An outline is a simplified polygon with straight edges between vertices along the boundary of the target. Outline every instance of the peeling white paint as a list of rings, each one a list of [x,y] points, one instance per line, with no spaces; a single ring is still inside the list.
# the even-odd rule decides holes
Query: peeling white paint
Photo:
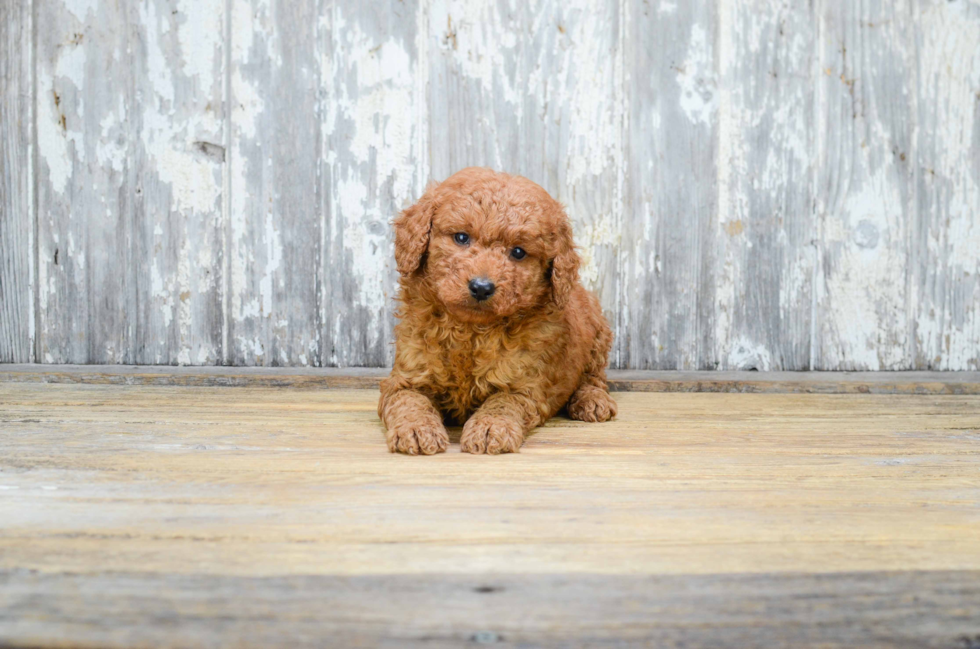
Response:
[[[334,15],[334,34],[342,34],[342,42],[336,43],[329,59],[331,87],[335,93],[324,109],[322,127],[340,146],[324,149],[323,156],[329,166],[332,183],[329,204],[331,242],[324,243],[332,248],[339,242],[344,253],[328,271],[327,282],[349,281],[355,286],[357,313],[366,315],[366,322],[357,321],[365,330],[352,331],[346,317],[326,303],[322,316],[327,328],[331,352],[325,357],[330,364],[344,362],[350,339],[366,340],[371,348],[390,337],[392,266],[388,223],[400,209],[412,203],[419,185],[417,148],[420,143],[417,62],[409,48],[415,42],[390,33],[382,39],[369,19],[363,23],[342,12]],[[377,187],[377,192],[368,192],[368,186]]]
[[[259,285],[259,294],[261,301],[261,316],[271,316],[273,312],[273,299],[274,295],[273,280],[282,262],[283,249],[279,231],[275,226],[271,211],[267,211],[265,219],[265,235],[263,239],[266,246],[264,272]]]
[[[506,74],[508,60],[519,45],[517,34],[511,30],[498,28],[517,12],[517,6],[499,5],[491,5],[481,0],[433,0],[429,13],[431,27],[442,35],[437,41],[445,55],[452,56],[461,73],[467,78],[478,82],[495,100],[518,106],[523,91]]]
[[[744,168],[744,154],[737,133],[744,117],[744,110],[740,110],[744,98],[737,96],[738,106],[733,104],[733,81],[734,51],[733,4],[725,0],[719,0],[718,6],[720,67],[719,108],[717,112],[718,133],[717,208],[716,221],[721,226],[714,231],[719,242],[720,254],[719,273],[715,288],[715,331],[716,348],[713,352],[716,358],[727,358],[727,365],[723,365],[723,369],[730,369],[737,360],[730,350],[737,300],[736,282],[741,285],[743,281],[739,256],[742,239],[735,242],[722,234],[742,228],[743,208],[739,201],[732,202],[733,189],[732,176],[739,178]]]
[[[389,252],[383,235],[376,235],[368,232],[367,225],[371,219],[384,219],[383,215],[374,210],[368,211],[365,206],[368,200],[366,188],[358,177],[342,179],[338,186],[339,210],[343,217],[343,234],[344,248],[349,251],[355,263],[352,269],[360,281],[359,303],[368,309],[369,313],[380,314],[385,308],[387,301],[384,287],[383,278],[388,260]],[[373,321],[372,325],[381,324]]]
[[[242,137],[251,139],[256,137],[259,117],[265,108],[265,103],[256,86],[243,78],[239,69],[235,69],[231,75],[231,86],[235,102],[232,111],[235,129],[240,133]]]
[[[209,363],[221,348],[210,341],[214,305],[226,297],[223,334],[249,363],[344,361],[390,340],[392,277],[389,219],[419,194],[432,166],[473,158],[534,176],[568,206],[581,252],[583,283],[599,291],[623,338],[640,319],[656,319],[644,346],[659,350],[649,362],[685,364],[708,358],[723,367],[782,368],[785,348],[806,334],[800,319],[812,299],[812,363],[826,368],[897,369],[924,362],[946,369],[978,369],[980,360],[980,187],[976,114],[980,89],[980,17],[969,1],[921,3],[878,22],[876,6],[824,6],[820,12],[774,0],[720,1],[703,10],[671,0],[601,4],[580,0],[522,5],[512,0],[431,0],[391,21],[383,7],[336,3],[316,19],[317,52],[300,66],[297,107],[314,100],[323,147],[318,161],[273,161],[270,115],[290,60],[289,5],[253,0],[213,0],[139,3],[126,12],[102,0],[73,0],[41,8],[40,25],[57,32],[36,58],[39,231],[36,299],[41,319],[39,356],[52,363],[86,345],[74,320],[128,319],[87,304],[83,319],[70,297],[98,286],[107,263],[97,238],[121,219],[119,198],[138,177],[149,222],[131,232],[140,245],[153,241],[139,293],[151,300],[140,329],[159,362]],[[296,295],[286,294],[290,274],[306,260],[290,259],[296,237],[322,236],[308,268],[353,293],[349,305],[319,304],[323,329],[290,347],[281,342],[296,335]],[[317,166],[308,206],[331,220],[297,233],[282,218],[276,177],[292,163]],[[708,218],[710,241],[684,240],[712,263],[673,256],[679,233],[664,231],[667,210]],[[642,60],[632,23],[647,14],[658,29],[679,29],[651,46],[650,70],[630,67]],[[667,185],[684,176],[662,170],[702,160],[698,153],[717,144],[717,170],[694,168],[691,193]],[[433,147],[446,125],[430,121],[430,107],[449,101],[459,134],[447,151]],[[757,314],[760,255],[769,257],[779,289],[762,301],[776,312]],[[632,102],[632,80],[655,72],[663,82],[641,111]],[[677,291],[637,307],[633,293],[651,282]],[[109,360],[128,357],[122,338],[95,345]],[[706,311],[697,298],[698,281],[715,291]],[[65,348],[44,348],[56,330]],[[678,128],[692,136],[687,148],[675,138]],[[797,226],[806,218],[816,219],[810,235]],[[350,330],[352,312],[368,333]],[[85,76],[97,65],[109,65],[105,74]],[[698,350],[705,331],[714,347]],[[119,96],[101,97],[98,88],[112,88]],[[125,29],[112,21],[135,18]]]
[[[48,168],[48,178],[53,190],[58,193],[64,193],[71,173],[71,159],[68,153],[67,139],[61,131],[60,114],[56,112],[53,100],[48,92],[48,98],[41,98],[38,102],[38,152]],[[39,87],[43,89],[52,87],[51,77],[40,71],[39,76]]]
[[[183,71],[186,76],[195,77],[200,88],[205,91],[210,91],[215,81],[214,73],[220,64],[215,61],[214,53],[219,50],[223,36],[223,16],[224,0],[180,0],[177,4],[177,13],[180,17],[181,21],[178,31]]]
[[[141,18],[147,27],[145,40],[150,72],[149,76],[155,95],[144,105],[142,137],[143,144],[160,180],[170,185],[176,207],[183,212],[209,213],[214,211],[221,193],[220,172],[210,160],[190,148],[196,139],[214,140],[221,129],[213,112],[196,111],[188,115],[177,115],[173,106],[175,82],[174,75],[160,46],[159,37],[160,17],[150,13],[152,7],[141,4]],[[209,33],[210,37],[201,46],[202,50],[196,50],[194,55],[205,60],[198,65],[214,65],[215,52],[219,51],[216,36]],[[178,36],[196,28],[184,24],[177,29]],[[197,11],[207,8],[207,3],[201,3]],[[220,12],[216,7],[211,8],[220,19]]]
[[[593,215],[593,219],[586,223],[573,225],[577,247],[581,258],[581,264],[579,274],[581,280],[587,289],[594,291],[599,290],[599,269],[596,251],[603,249],[614,250],[620,246],[621,240],[621,234],[614,227],[611,215]]]
[[[177,209],[200,213],[213,212],[221,192],[217,171],[211,163],[203,161],[196,155],[169,147],[161,151],[157,159],[157,170],[160,180],[169,183],[173,192],[173,198]]]
[[[826,334],[827,339],[837,341],[836,361],[847,368],[864,370],[899,369],[906,360],[904,339],[886,339],[892,332],[903,337],[907,327],[907,315],[904,311],[907,258],[903,247],[894,240],[903,218],[903,208],[899,191],[887,168],[882,167],[864,181],[861,187],[853,188],[841,206],[838,226],[825,232],[828,244],[838,244],[832,257],[833,272],[824,278],[825,292],[824,308],[828,313],[824,322],[831,323],[837,330]],[[862,222],[880,231],[881,242],[873,248],[861,246],[856,239],[857,229]]]
[[[980,181],[980,158],[977,113],[980,102],[980,17],[968,2],[924,4],[916,18],[922,32],[918,40],[917,60],[921,87],[920,96],[931,98],[921,106],[919,117],[921,179],[919,199],[924,218],[929,225],[926,251],[920,271],[927,282],[912,282],[911,305],[915,319],[916,360],[919,365],[946,370],[980,370]],[[930,146],[934,140],[942,146]]]
[[[740,338],[732,342],[725,364],[729,369],[743,371],[747,370],[772,371],[773,365],[770,350],[763,344],[754,342],[744,338]]]
[[[100,165],[104,168],[109,168],[116,172],[123,172],[127,159],[127,150],[128,144],[126,135],[120,126],[126,122],[126,110],[125,105],[120,98],[116,114],[108,114],[100,121],[101,137],[96,144],[96,154]],[[120,115],[121,119],[115,116]]]
[[[687,58],[677,70],[676,79],[681,91],[679,103],[680,107],[692,123],[708,124],[713,120],[717,107],[717,77],[714,65],[714,49],[706,31],[700,24],[694,24],[691,29],[688,54]]]
[[[76,46],[60,47],[53,74],[44,66],[38,66],[38,153],[47,166],[51,185],[55,192],[64,193],[72,173],[73,160],[86,161],[83,134],[75,128],[84,118],[84,103],[78,91],[85,86],[86,49]],[[70,90],[76,104],[70,108],[67,104]],[[71,115],[70,122],[67,113]]]
[[[353,56],[348,64],[356,70],[357,96],[349,97],[346,91],[347,84],[342,84],[343,91],[337,103],[342,114],[354,124],[349,150],[356,162],[366,165],[374,154],[376,167],[375,176],[381,184],[389,180],[395,182],[391,192],[398,197],[409,197],[414,189],[412,181],[414,163],[412,157],[415,114],[413,110],[414,82],[410,66],[410,55],[397,43],[390,41],[378,45],[353,24],[345,31]]]
[[[64,0],[64,8],[73,15],[75,19],[82,23],[87,21],[90,12],[95,13],[97,9],[101,4],[101,0]]]

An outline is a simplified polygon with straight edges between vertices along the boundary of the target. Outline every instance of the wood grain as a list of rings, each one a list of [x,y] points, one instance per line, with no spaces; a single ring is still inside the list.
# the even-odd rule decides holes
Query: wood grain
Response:
[[[892,370],[912,369],[909,329],[909,231],[914,213],[914,166],[912,155],[915,105],[914,10],[910,4],[886,1],[859,5],[830,2],[819,6],[820,21],[817,143],[817,206],[821,273],[815,314],[815,369]]]
[[[420,49],[427,47],[420,25],[425,3],[401,0],[387,0],[359,9],[357,3],[334,2],[322,13],[329,27],[321,30],[323,93],[320,118],[323,132],[324,220],[320,276],[321,345],[319,365],[349,367],[385,367],[393,361],[394,297],[397,275],[394,265],[390,220],[420,197],[427,180],[427,160],[425,143],[425,59]]]
[[[980,366],[980,263],[980,133],[980,6],[970,3],[951,5],[932,0],[916,4],[917,100],[915,151],[916,217],[911,227],[909,269],[912,360],[916,368],[943,369]],[[950,73],[962,68],[972,73]]]
[[[523,644],[621,644],[743,646],[956,646],[980,632],[980,557],[976,470],[980,401],[977,396],[676,394],[619,393],[620,417],[599,426],[555,417],[533,434],[519,455],[474,458],[457,449],[427,459],[386,453],[373,390],[295,390],[0,383],[0,640],[14,646],[265,645],[271,637],[295,638],[295,644],[407,642],[446,645],[465,640]]]
[[[487,165],[530,176],[566,204],[575,227],[585,285],[597,292],[616,333],[612,367],[647,370],[979,370],[980,184],[980,7],[962,0],[785,3],[772,0],[529,0],[393,0],[379,3],[153,0],[137,5],[98,0],[5,4],[1,269],[0,362],[379,367],[391,363],[394,314],[390,220],[426,187],[466,165]]]
[[[225,332],[228,347],[225,362],[236,365],[313,365],[317,362],[319,330],[317,259],[322,216],[317,203],[320,158],[318,110],[321,62],[318,58],[319,8],[316,3],[271,3],[260,0],[234,0],[230,4],[230,91],[231,113],[229,185],[231,202],[228,245],[228,292]]]
[[[632,2],[629,22],[631,37],[627,59],[630,70],[629,151],[630,204],[624,229],[630,236],[630,244],[624,247],[621,325],[617,337],[620,367],[640,369],[715,369],[713,322],[715,282],[712,271],[717,211],[717,177],[718,81],[714,35],[717,29],[711,1],[674,3]]]
[[[428,141],[431,179],[440,180],[467,166],[488,166],[523,174],[526,166],[524,151],[528,144],[521,135],[525,119],[526,61],[524,53],[527,34],[525,28],[525,4],[514,0],[465,2],[449,0],[433,0],[427,4],[427,42],[429,70],[428,114],[429,118]]]
[[[23,363],[34,361],[34,243],[35,225],[33,167],[33,39],[32,4],[25,0],[0,4],[0,363]]]
[[[127,51],[132,53],[133,114],[137,139],[132,180],[135,184],[132,267],[113,270],[118,274],[130,274],[136,285],[138,312],[129,315],[134,343],[131,362],[150,364],[171,363],[213,365],[224,360],[222,326],[224,315],[225,186],[223,181],[226,161],[226,56],[224,0],[205,0],[190,2],[157,1],[142,4],[129,20]],[[102,146],[113,146],[119,156],[120,133],[102,133]],[[114,145],[103,141],[115,137]]]
[[[865,572],[823,575],[690,575],[672,576],[534,575],[497,574],[491,577],[446,575],[246,577],[178,575],[164,576],[135,572],[114,575],[0,571],[0,640],[15,646],[183,647],[232,646],[247,647],[394,646],[455,647],[486,644],[503,647],[680,647],[759,648],[842,647],[963,649],[975,642],[978,627],[975,614],[980,606],[980,571]]]
[[[766,370],[811,368],[811,338],[816,257],[814,248],[813,175],[816,17],[811,4],[736,0],[719,4],[720,98],[718,169],[718,215],[712,227],[717,256],[714,261],[715,303],[711,319],[716,332],[713,361],[723,370]]]
[[[134,272],[136,251],[136,213],[141,171],[138,166],[139,119],[129,119],[136,115],[132,42],[126,25],[136,22],[137,7],[128,3],[68,1],[36,4],[36,22],[45,28],[36,30],[37,209],[38,221],[37,261],[38,313],[39,322],[37,360],[41,362],[112,363],[135,362],[138,351],[135,328],[138,308],[139,286]]]

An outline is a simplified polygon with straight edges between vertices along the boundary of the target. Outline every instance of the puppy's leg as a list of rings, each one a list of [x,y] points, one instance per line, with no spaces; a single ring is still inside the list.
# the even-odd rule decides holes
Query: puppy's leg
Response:
[[[616,416],[618,412],[617,405],[610,395],[606,387],[583,383],[576,389],[568,403],[568,415],[573,419],[588,422],[605,422]]]
[[[399,452],[411,455],[423,454],[428,455],[444,452],[449,445],[449,437],[439,413],[429,398],[422,393],[409,389],[397,389],[388,391],[383,384],[381,399],[379,405],[379,414],[386,427],[386,438],[388,447],[391,452]]]
[[[488,398],[484,403],[465,423],[460,440],[460,445],[463,452],[478,454],[486,453],[491,454],[518,452],[524,440],[526,433],[540,423],[541,418],[536,401],[523,395],[498,393]]]
[[[579,385],[569,400],[567,407],[569,416],[573,419],[589,422],[604,422],[616,416],[618,411],[616,403],[609,394],[605,371],[608,359],[608,354],[612,341],[612,333],[603,319],[600,327],[587,364]]]

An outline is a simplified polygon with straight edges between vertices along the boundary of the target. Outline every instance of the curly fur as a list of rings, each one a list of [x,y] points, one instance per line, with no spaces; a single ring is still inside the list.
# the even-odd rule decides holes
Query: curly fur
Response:
[[[613,336],[597,300],[578,283],[579,257],[575,251],[570,224],[563,209],[544,189],[527,179],[480,168],[467,168],[428,190],[422,198],[395,220],[395,255],[400,278],[400,321],[396,328],[396,355],[391,375],[382,382],[378,412],[386,426],[388,447],[392,452],[432,454],[445,451],[450,441],[444,423],[463,424],[460,447],[464,452],[493,454],[519,451],[527,433],[566,406],[570,417],[584,421],[605,421],[617,415],[616,404],[609,395],[604,371]],[[469,295],[468,282],[476,276],[492,280],[497,288],[491,299],[479,303]],[[510,253],[517,245],[528,253],[522,260],[514,259]],[[458,232],[469,234],[470,241],[461,245],[453,237]]]

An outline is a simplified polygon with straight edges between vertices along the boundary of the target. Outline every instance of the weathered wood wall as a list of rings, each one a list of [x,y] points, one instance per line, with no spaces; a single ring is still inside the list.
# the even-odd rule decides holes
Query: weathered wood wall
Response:
[[[466,165],[485,165],[525,174],[567,204],[585,262],[582,279],[599,294],[618,335],[612,366],[644,369],[980,369],[980,5],[974,0],[687,0],[380,0],[371,2],[256,0],[2,0],[0,24],[0,362],[382,366],[391,359],[394,275],[389,220],[434,180]]]

